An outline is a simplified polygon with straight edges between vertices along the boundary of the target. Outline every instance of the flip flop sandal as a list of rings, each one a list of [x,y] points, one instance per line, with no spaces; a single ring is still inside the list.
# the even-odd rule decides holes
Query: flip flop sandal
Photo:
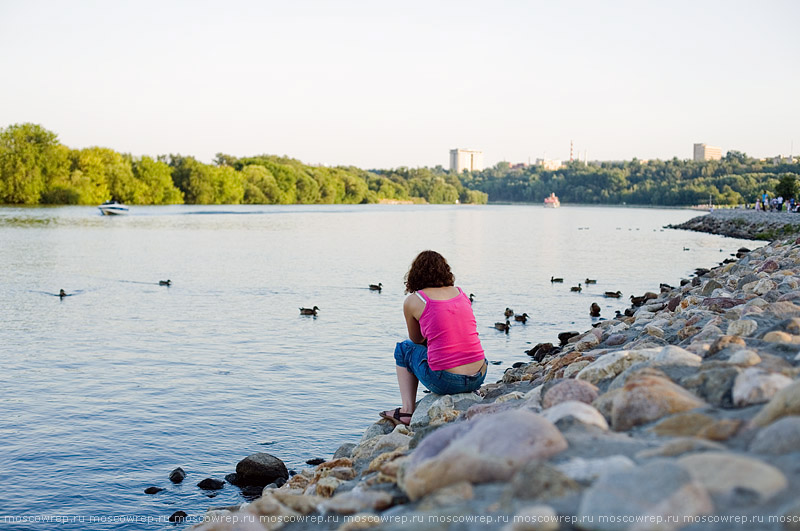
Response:
[[[410,424],[411,413],[404,413],[400,412],[400,406],[393,411],[393,415],[387,415],[386,412],[381,412],[380,415],[381,417],[390,421],[396,426],[400,424],[407,426]],[[409,422],[405,422],[401,419],[407,417]]]

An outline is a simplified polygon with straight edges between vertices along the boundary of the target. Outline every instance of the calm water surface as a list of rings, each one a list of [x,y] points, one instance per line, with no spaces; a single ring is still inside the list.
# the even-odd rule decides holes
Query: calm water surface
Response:
[[[356,441],[381,410],[399,405],[392,356],[394,343],[405,338],[402,278],[416,252],[432,247],[449,259],[459,285],[476,296],[474,309],[487,357],[503,364],[491,366],[487,381],[499,380],[505,367],[528,358],[523,351],[568,329],[585,330],[590,326],[589,305],[598,301],[606,318],[626,307],[625,300],[603,299],[602,292],[621,290],[625,296],[658,290],[659,281],[675,285],[698,267],[713,267],[742,245],[753,248],[756,243],[661,228],[697,215],[689,210],[576,207],[547,210],[538,206],[358,206],[219,207],[133,207],[130,217],[104,218],[93,207],[0,208],[0,470],[5,486],[2,516],[82,516],[86,522],[61,525],[60,529],[161,529],[164,523],[86,523],[90,517],[166,517],[178,509],[199,517],[208,506],[242,503],[238,489],[228,485],[212,499],[195,486],[200,479],[232,473],[238,460],[251,453],[266,451],[284,460],[289,468],[300,469],[310,457],[330,457],[341,443]],[[492,329],[506,307],[532,315],[526,326],[515,322],[507,335]],[[166,477],[178,465],[189,474],[182,485],[173,486]],[[598,282],[577,295],[568,289],[589,276]],[[12,529],[52,529],[54,523],[4,525]],[[298,306],[320,306],[317,318],[299,316]],[[149,485],[167,488],[156,496],[142,493]],[[368,284],[382,282],[383,293],[368,291]],[[563,285],[549,283],[551,275],[565,278]],[[61,300],[55,295],[62,288],[73,295]],[[170,278],[171,288],[157,285]]]

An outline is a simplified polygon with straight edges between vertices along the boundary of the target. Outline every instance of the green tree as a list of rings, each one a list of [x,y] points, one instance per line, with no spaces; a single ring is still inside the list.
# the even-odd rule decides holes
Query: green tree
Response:
[[[797,175],[790,173],[781,174],[778,182],[774,188],[776,195],[781,196],[786,200],[792,198],[796,198],[797,190]]]
[[[243,179],[244,191],[243,202],[247,204],[275,204],[280,202],[280,189],[274,177],[265,167],[254,164],[249,164],[241,170]]]
[[[134,201],[134,203],[159,205],[168,204],[183,204],[183,194],[172,182],[172,170],[169,165],[164,162],[155,160],[150,157],[144,156],[132,161],[132,171],[135,178],[140,184],[139,192]]]
[[[69,172],[68,149],[59,143],[56,134],[49,131],[36,124],[24,123],[12,125],[0,131],[0,203],[33,205],[38,203],[42,194],[50,187],[53,182],[65,178]]]

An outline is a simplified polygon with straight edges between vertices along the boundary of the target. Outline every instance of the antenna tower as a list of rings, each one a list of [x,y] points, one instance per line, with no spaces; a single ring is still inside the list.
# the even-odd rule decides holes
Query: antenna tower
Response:
[[[571,139],[570,144],[570,162],[573,162],[573,142]]]

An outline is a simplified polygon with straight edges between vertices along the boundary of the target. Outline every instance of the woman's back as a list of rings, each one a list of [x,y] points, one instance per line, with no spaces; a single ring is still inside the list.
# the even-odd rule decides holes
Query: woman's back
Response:
[[[443,370],[483,360],[484,353],[478,336],[476,322],[469,299],[460,288],[450,286],[438,288],[426,288],[415,293],[425,302],[425,306],[419,317],[420,330],[427,340],[428,354],[428,364],[432,370]]]

